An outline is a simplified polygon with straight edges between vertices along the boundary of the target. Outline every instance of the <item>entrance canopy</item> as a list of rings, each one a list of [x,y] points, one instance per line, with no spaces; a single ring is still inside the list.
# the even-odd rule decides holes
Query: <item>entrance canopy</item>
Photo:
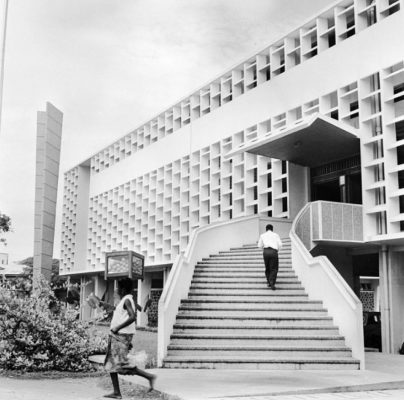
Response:
[[[303,166],[314,167],[328,163],[332,161],[343,159],[360,153],[358,130],[347,124],[333,119],[320,114],[316,114],[297,123],[277,132],[275,131],[268,135],[247,142],[234,149],[225,155],[225,159],[241,153],[246,152],[289,161]]]

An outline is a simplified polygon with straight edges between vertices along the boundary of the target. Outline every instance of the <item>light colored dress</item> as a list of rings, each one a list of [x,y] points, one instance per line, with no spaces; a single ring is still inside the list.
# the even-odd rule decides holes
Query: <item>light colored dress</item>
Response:
[[[116,334],[110,333],[106,357],[105,358],[104,367],[107,372],[114,373],[127,374],[129,368],[133,368],[133,365],[130,365],[128,359],[128,354],[131,348],[133,336],[136,331],[135,322],[123,328]],[[126,300],[130,301],[134,310],[135,308],[134,300],[132,295],[125,295],[120,301],[115,309],[111,323],[111,329],[113,329],[121,324],[129,318],[129,314],[124,307],[124,304]]]

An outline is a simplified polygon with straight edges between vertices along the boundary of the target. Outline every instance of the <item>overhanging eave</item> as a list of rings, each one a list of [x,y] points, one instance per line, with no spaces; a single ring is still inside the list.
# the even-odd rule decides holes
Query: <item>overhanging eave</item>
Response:
[[[347,124],[319,114],[315,115],[280,131],[271,133],[270,135],[247,142],[225,155],[225,158],[230,158],[243,152],[247,152],[272,158],[286,160],[296,164],[311,167],[322,165],[332,161],[346,158],[360,153],[359,138],[359,134],[358,130]]]

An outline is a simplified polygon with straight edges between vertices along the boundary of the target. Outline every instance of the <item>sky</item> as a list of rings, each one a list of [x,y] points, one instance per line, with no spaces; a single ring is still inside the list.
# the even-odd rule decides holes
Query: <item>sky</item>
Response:
[[[46,109],[46,101],[51,102],[64,113],[54,256],[59,257],[60,232],[63,188],[63,173],[140,125],[244,59],[252,55],[296,28],[313,16],[335,2],[334,0],[64,0],[9,0],[9,7],[5,62],[2,117],[0,135],[0,211],[12,217],[12,232],[6,235],[7,251],[14,262],[33,255],[36,118],[37,111]]]

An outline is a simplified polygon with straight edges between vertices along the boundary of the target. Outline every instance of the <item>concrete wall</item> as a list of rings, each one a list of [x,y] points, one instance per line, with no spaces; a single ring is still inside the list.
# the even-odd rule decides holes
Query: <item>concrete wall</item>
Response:
[[[318,55],[318,56],[295,67],[267,82],[259,85],[254,89],[200,118],[120,162],[93,176],[90,189],[91,196],[113,188],[164,164],[182,157],[208,145],[273,116],[292,109],[321,96],[397,62],[404,58],[404,51],[401,39],[404,35],[403,13],[399,12]]]

